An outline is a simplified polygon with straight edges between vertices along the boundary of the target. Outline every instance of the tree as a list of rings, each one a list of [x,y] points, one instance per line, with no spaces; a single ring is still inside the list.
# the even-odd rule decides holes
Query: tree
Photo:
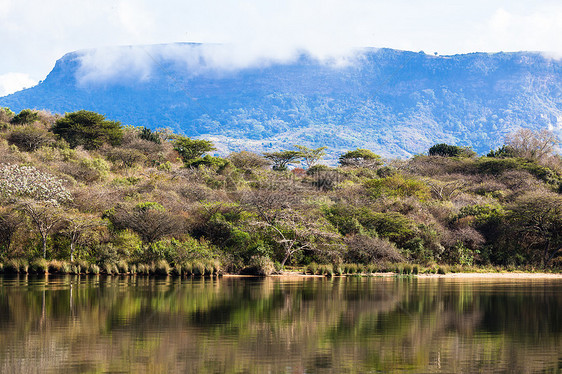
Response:
[[[74,261],[75,246],[88,232],[96,228],[103,226],[103,222],[96,216],[89,214],[82,214],[76,211],[71,212],[66,212],[64,219],[64,226],[63,232],[70,240],[70,261]]]
[[[178,152],[184,163],[187,164],[191,161],[195,159],[200,158],[207,152],[209,152],[215,149],[212,142],[206,140],[202,140],[192,139],[188,137],[182,136],[176,136],[173,142],[174,146],[174,150]]]
[[[54,142],[54,135],[44,128],[39,126],[30,125],[22,128],[16,128],[10,132],[7,138],[8,142],[17,146],[19,150],[30,152],[34,151],[42,147],[42,146],[50,144]]]
[[[285,150],[287,151],[271,152],[267,152],[263,154],[266,159],[270,160],[273,164],[273,170],[280,171],[286,170],[288,165],[295,161],[303,156],[301,151]]]
[[[158,144],[161,144],[161,139],[158,133],[154,132],[150,129],[145,127],[141,127],[140,130],[139,134],[139,138],[145,140]]]
[[[332,241],[339,238],[338,234],[329,230],[323,225],[320,217],[309,217],[306,212],[306,207],[302,210],[295,209],[299,202],[299,198],[284,191],[273,192],[267,191],[261,191],[246,196],[243,201],[258,217],[254,225],[271,233],[274,241],[282,248],[281,259],[281,268],[295,254],[306,249],[313,251],[317,250],[320,245],[328,244]]]
[[[10,209],[0,207],[0,248],[7,252],[10,250],[12,239],[16,231],[22,222],[22,220],[20,216]]]
[[[441,143],[433,146],[429,148],[428,155],[431,156],[454,157],[473,157],[477,154],[469,147],[459,146],[449,145],[445,143]]]
[[[107,121],[103,115],[94,112],[83,110],[71,113],[66,113],[64,117],[57,120],[53,128],[53,132],[67,141],[72,148],[82,146],[87,149],[96,149],[100,147],[106,142],[114,146],[121,144],[123,137],[123,130],[121,124],[116,121]]]
[[[271,164],[267,159],[262,156],[255,153],[250,152],[246,151],[241,151],[239,152],[234,152],[229,155],[228,158],[236,168],[248,170],[253,169],[257,169],[265,167]]]
[[[518,246],[522,245],[526,247],[532,257],[538,255],[544,267],[548,266],[552,259],[562,251],[562,196],[554,193],[537,191],[528,193],[518,198],[511,206],[507,217],[510,224],[509,233],[514,232],[518,234],[514,236]]]
[[[0,165],[0,200],[8,203],[12,203],[18,200],[27,198],[36,201],[57,205],[71,200],[71,193],[63,186],[63,181],[58,179],[52,175],[41,171],[31,166],[21,166],[8,164]]]
[[[43,258],[46,258],[47,242],[48,237],[57,227],[63,219],[63,213],[59,206],[51,202],[38,202],[31,199],[23,199],[18,204],[18,209],[29,217],[40,235],[42,242],[42,246]]]
[[[340,166],[359,167],[374,168],[382,165],[382,161],[380,156],[367,149],[357,149],[352,151],[349,151],[340,156],[339,160]]]
[[[13,124],[17,125],[30,124],[38,120],[39,116],[37,112],[29,109],[23,109],[23,110],[12,118],[10,122]]]
[[[119,205],[105,214],[105,217],[109,218],[114,227],[119,230],[125,229],[129,229],[137,233],[145,244],[149,245],[165,236],[170,235],[178,231],[180,225],[176,217],[165,210],[163,206],[157,203],[151,202],[140,203],[132,207],[125,205]]]
[[[295,145],[295,146],[301,154],[301,156],[304,160],[305,165],[308,169],[317,164],[320,159],[326,155],[325,149],[326,151],[327,147],[325,146],[314,149],[311,149],[304,146],[299,145]]]
[[[545,129],[534,131],[530,129],[521,129],[513,133],[507,135],[505,139],[506,146],[510,148],[515,156],[537,161],[544,159],[553,155],[556,147],[559,143],[558,137],[551,131]]]

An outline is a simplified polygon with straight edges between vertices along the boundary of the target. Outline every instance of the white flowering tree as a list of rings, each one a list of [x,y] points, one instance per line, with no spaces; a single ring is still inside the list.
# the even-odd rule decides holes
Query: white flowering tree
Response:
[[[63,217],[60,205],[71,200],[71,193],[64,187],[63,182],[52,175],[41,171],[31,166],[24,166],[4,164],[0,166],[0,201],[9,204],[15,204],[18,210],[27,215],[41,236],[43,252],[43,257],[46,258],[47,240],[49,235],[62,221]]]
[[[37,202],[47,203],[53,205],[58,205],[71,200],[71,193],[63,186],[63,181],[48,173],[43,172],[31,166],[23,166],[8,164],[0,164],[0,199],[6,203],[13,203],[23,199],[31,199]]]

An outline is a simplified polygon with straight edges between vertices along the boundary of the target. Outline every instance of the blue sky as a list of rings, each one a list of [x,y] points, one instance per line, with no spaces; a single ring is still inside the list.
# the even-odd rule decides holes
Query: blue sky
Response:
[[[470,1],[440,0],[283,0],[162,0],[158,2],[150,0],[0,0],[0,40],[2,44],[2,57],[0,61],[0,96],[31,85],[47,76],[57,58],[70,51],[103,46],[181,42],[209,42],[232,43],[247,56],[259,58],[271,55],[275,57],[289,55],[297,48],[306,49],[321,57],[346,54],[355,47],[387,47],[432,53],[451,54],[478,51],[515,51],[522,50],[545,51],[557,58],[562,56],[562,2],[558,0],[474,0]]]

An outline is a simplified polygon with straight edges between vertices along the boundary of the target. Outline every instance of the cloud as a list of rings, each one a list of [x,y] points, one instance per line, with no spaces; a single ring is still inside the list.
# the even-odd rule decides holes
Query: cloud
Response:
[[[176,43],[160,45],[110,47],[98,48],[79,52],[80,65],[76,73],[76,79],[80,85],[98,84],[117,80],[122,83],[133,81],[145,81],[149,79],[154,71],[160,69],[168,69],[171,64],[175,71],[182,71],[187,76],[196,76],[204,74],[217,76],[247,68],[265,67],[278,63],[288,63],[295,60],[304,54],[325,64],[336,67],[346,66],[352,63],[362,55],[360,50],[328,54],[329,53],[316,54],[293,48],[285,48],[272,50],[252,44],[209,44]]]
[[[408,0],[291,0],[275,1],[253,0],[165,0],[157,2],[148,0],[77,1],[72,0],[0,0],[0,37],[5,52],[0,61],[0,72],[24,71],[37,79],[45,78],[57,58],[70,51],[114,45],[152,44],[190,41],[236,45],[241,52],[211,51],[209,61],[222,60],[219,54],[233,55],[235,65],[244,60],[268,59],[281,60],[294,56],[295,51],[306,50],[316,57],[325,59],[335,56],[345,56],[359,47],[386,47],[446,54],[482,51],[544,50],[562,54],[562,44],[559,39],[562,25],[562,5],[559,0],[482,0],[460,1],[426,0],[419,2]],[[141,76],[146,73],[146,66],[138,64],[132,66],[137,75]]]
[[[560,40],[562,33],[562,4],[548,2],[544,4],[539,4],[532,9],[520,8],[515,9],[499,8],[489,17],[485,23],[479,26],[477,36],[469,44],[469,48],[476,50],[497,51],[539,51],[550,57],[562,58],[562,44]]]
[[[18,91],[25,88],[28,88],[37,84],[37,81],[33,79],[28,75],[23,73],[8,73],[0,75],[0,96],[4,96]]]

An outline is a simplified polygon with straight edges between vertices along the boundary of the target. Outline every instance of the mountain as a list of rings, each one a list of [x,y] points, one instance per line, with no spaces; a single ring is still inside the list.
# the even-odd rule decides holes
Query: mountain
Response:
[[[389,49],[364,49],[340,58],[318,59],[304,53],[278,59],[253,57],[219,45],[195,44],[168,44],[163,45],[104,48],[70,53],[60,59],[45,80],[34,87],[0,98],[0,106],[7,106],[16,111],[26,108],[46,109],[58,113],[85,109],[103,113],[107,118],[127,124],[153,128],[168,127],[188,135],[212,139],[222,152],[243,149],[262,151],[291,147],[296,143],[311,146],[327,145],[334,157],[340,152],[358,147],[371,149],[384,156],[403,157],[426,151],[431,145],[441,142],[471,146],[480,154],[501,145],[506,134],[520,127],[548,128],[562,135],[562,61],[535,52],[483,53],[443,56]]]

